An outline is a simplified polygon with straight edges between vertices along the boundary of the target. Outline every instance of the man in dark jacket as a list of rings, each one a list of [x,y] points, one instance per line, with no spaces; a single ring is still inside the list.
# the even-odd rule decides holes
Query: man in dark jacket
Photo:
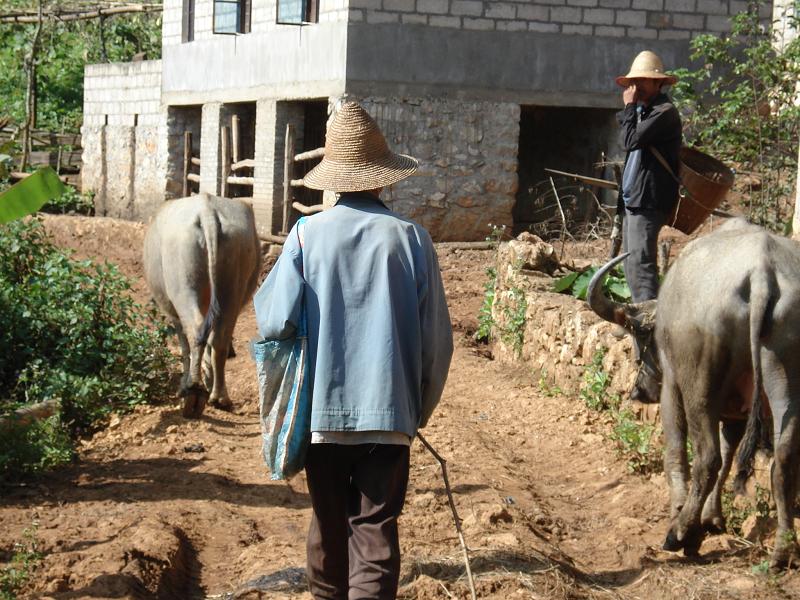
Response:
[[[666,224],[677,202],[678,196],[677,176],[682,135],[682,125],[678,111],[661,88],[675,83],[677,78],[665,73],[662,62],[656,54],[650,51],[643,51],[634,59],[629,73],[616,79],[617,84],[624,88],[623,99],[625,107],[617,116],[621,129],[621,143],[627,153],[620,192],[625,205],[623,250],[631,253],[624,264],[626,277],[634,303],[656,298],[658,292],[657,243],[659,231]]]

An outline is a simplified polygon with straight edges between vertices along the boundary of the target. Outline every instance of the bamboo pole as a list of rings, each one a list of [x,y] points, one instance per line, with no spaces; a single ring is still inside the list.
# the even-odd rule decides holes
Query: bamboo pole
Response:
[[[322,204],[315,205],[309,206],[304,205],[298,202],[293,202],[292,207],[299,212],[304,215],[309,215],[324,211],[326,207]]]
[[[190,195],[189,184],[189,178],[192,155],[191,157],[192,147],[192,133],[189,131],[185,131],[184,136],[184,150],[183,165],[184,169],[183,188],[183,197],[187,197]]]
[[[251,186],[254,185],[254,177],[236,176],[230,175],[227,177],[227,181],[229,184],[240,185],[247,185]]]
[[[285,235],[288,231],[288,225],[291,201],[291,175],[293,170],[294,148],[294,126],[291,124],[287,124],[285,142],[284,171],[283,217],[281,233]]]
[[[223,126],[221,130],[221,165],[222,173],[220,191],[222,197],[228,197],[228,179],[230,167],[229,142],[230,132],[228,126]]]

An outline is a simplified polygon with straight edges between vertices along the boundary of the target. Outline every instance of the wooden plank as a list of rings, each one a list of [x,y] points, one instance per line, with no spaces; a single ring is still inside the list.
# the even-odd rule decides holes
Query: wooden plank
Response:
[[[198,157],[191,157],[191,164],[193,165],[200,166],[201,164],[201,159]]]
[[[290,187],[303,187],[304,185],[304,179],[294,179],[289,182]]]
[[[186,176],[188,180],[199,184],[200,180],[200,174],[190,173]]]
[[[27,178],[34,173],[13,171],[9,173],[10,179],[17,180],[21,180]],[[60,175],[59,178],[62,182],[67,183],[69,179],[64,175]]]
[[[254,177],[229,176],[227,178],[227,183],[237,185],[243,185],[254,186]]]
[[[317,158],[322,158],[324,155],[324,146],[313,150],[298,154],[294,156],[294,160],[297,161],[309,160]]]
[[[293,202],[292,207],[299,212],[304,215],[309,215],[318,213],[323,211],[326,207],[321,204],[317,205],[309,206],[304,205],[298,202]]]
[[[35,166],[50,166],[56,168],[59,166],[59,151],[34,151],[30,153],[29,164]],[[82,161],[82,151],[73,150],[71,151],[62,151],[61,162],[61,167],[72,166],[80,166]]]
[[[235,162],[231,166],[231,170],[234,171],[245,168],[255,168],[255,159],[245,159]]]

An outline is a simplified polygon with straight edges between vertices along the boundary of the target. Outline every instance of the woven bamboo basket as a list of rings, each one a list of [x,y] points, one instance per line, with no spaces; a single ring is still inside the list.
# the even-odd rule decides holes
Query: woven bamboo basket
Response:
[[[682,185],[681,195],[678,204],[669,221],[671,226],[687,234],[694,232],[721,203],[733,185],[734,177],[733,171],[717,159],[694,148],[683,146],[680,153],[680,177]]]

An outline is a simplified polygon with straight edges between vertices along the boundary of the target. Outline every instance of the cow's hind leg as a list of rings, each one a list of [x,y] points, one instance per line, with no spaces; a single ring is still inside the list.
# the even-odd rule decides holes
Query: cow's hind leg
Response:
[[[746,425],[746,420],[723,422],[720,434],[720,447],[722,459],[722,465],[713,489],[706,500],[703,508],[701,520],[704,530],[714,533],[721,533],[725,531],[726,524],[722,509],[722,492],[731,468],[736,450],[743,436]]]
[[[686,443],[687,438],[686,425],[686,418],[680,392],[669,370],[665,369],[661,395],[661,403],[662,423],[665,439],[664,462],[664,469],[669,487],[671,521],[673,525],[685,504],[687,493],[687,483],[689,470],[688,465]],[[682,548],[683,544],[675,537],[671,527],[664,544],[664,550],[676,551]]]
[[[788,566],[796,556],[798,548],[793,524],[794,512],[794,501],[797,488],[798,468],[798,456],[800,456],[800,360],[795,360],[790,364],[782,364],[769,352],[763,353],[764,387],[766,391],[773,417],[774,460],[771,475],[772,491],[776,503],[778,526],[773,554],[771,560],[771,566],[778,569]]]
[[[180,391],[180,395],[183,399],[183,416],[187,418],[199,418],[203,413],[208,397],[208,392],[203,385],[201,377],[202,359],[205,348],[197,344],[194,333],[191,338],[185,334],[186,330],[196,332],[204,317],[197,305],[183,308],[180,315],[184,333],[181,345],[184,352],[188,349],[188,368],[185,372]],[[187,361],[184,357],[184,366]]]
[[[228,395],[225,379],[225,365],[231,345],[232,335],[232,328],[227,321],[229,319],[222,317],[209,342],[211,349],[211,365],[213,376],[213,383],[210,394],[210,401],[213,406],[223,410],[232,410],[233,404]]]

